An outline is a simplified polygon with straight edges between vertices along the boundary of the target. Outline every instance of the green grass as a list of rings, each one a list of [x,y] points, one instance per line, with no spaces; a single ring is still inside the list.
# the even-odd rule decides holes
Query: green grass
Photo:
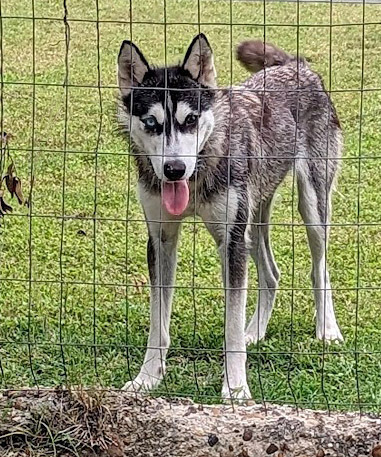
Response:
[[[15,17],[32,15],[30,0],[2,0],[3,23],[4,77],[4,129],[13,134],[12,153],[28,194],[32,156],[34,175],[31,251],[28,209],[17,207],[15,213],[2,222],[0,242],[0,387],[7,388],[34,385],[52,386],[63,383],[120,387],[140,369],[149,328],[149,294],[145,253],[146,233],[135,191],[136,174],[124,140],[115,132],[115,62],[121,40],[131,37],[129,23],[103,22],[99,24],[103,114],[97,161],[95,156],[100,120],[99,93],[95,87],[69,89],[66,137],[65,132],[65,30],[63,20],[36,20],[35,90],[33,94],[32,21]],[[381,250],[380,175],[380,112],[381,92],[365,91],[362,100],[362,142],[359,150],[360,105],[362,25],[363,16],[362,5],[332,5],[332,69],[329,73],[330,37],[330,4],[299,4],[299,33],[297,3],[266,4],[266,38],[294,53],[299,39],[299,52],[312,59],[314,67],[335,92],[333,96],[345,133],[345,158],[334,202],[333,221],[329,260],[338,319],[345,338],[345,344],[325,347],[314,339],[314,310],[309,278],[310,261],[304,227],[274,225],[272,236],[275,254],[282,273],[281,288],[265,342],[250,350],[248,368],[253,397],[274,402],[295,402],[316,407],[357,408],[358,396],[367,409],[378,410],[381,405],[381,272],[379,254]],[[177,285],[171,329],[172,345],[168,360],[168,374],[159,392],[191,396],[206,402],[219,396],[222,372],[223,300],[216,249],[204,227],[189,220],[184,224],[179,261]],[[235,61],[230,75],[231,39],[234,45],[244,38],[263,36],[264,6],[256,2],[233,2],[232,18],[235,23],[253,24],[230,27],[230,1],[201,0],[201,20],[210,24],[200,26],[213,45],[220,85],[239,82],[248,75]],[[133,24],[132,36],[153,63],[164,61],[164,38],[166,33],[168,62],[180,59],[199,26],[178,23],[187,21],[197,23],[198,13],[196,0],[167,0],[166,17],[168,25]],[[95,23],[70,21],[69,80],[72,85],[97,85],[97,36]],[[365,26],[364,89],[381,87],[381,61],[379,57],[381,25]],[[163,1],[133,2],[133,21],[164,22]],[[274,223],[292,223],[292,179],[280,190],[273,219]],[[100,20],[129,22],[128,2],[99,0]],[[68,2],[69,18],[96,19],[95,1],[73,0]],[[64,18],[61,0],[35,0],[35,16],[48,18]],[[256,298],[256,275],[252,266],[247,315],[252,314]],[[365,22],[381,22],[381,6],[368,5],[365,9]],[[65,175],[64,224],[61,244],[63,184]],[[357,193],[360,197],[359,223],[366,224],[357,228]],[[92,220],[95,204],[98,219],[95,225]],[[32,118],[33,98],[36,104],[34,124]],[[124,346],[126,340],[130,346],[128,357]],[[362,156],[359,182],[359,152]],[[30,264],[33,283],[29,286]],[[91,346],[95,340],[97,345],[96,354]]]

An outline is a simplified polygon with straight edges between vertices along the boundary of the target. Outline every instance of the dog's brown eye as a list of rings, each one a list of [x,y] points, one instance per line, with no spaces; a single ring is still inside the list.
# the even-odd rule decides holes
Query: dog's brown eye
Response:
[[[190,126],[190,125],[194,125],[197,121],[197,116],[194,114],[189,114],[186,118],[184,124]]]

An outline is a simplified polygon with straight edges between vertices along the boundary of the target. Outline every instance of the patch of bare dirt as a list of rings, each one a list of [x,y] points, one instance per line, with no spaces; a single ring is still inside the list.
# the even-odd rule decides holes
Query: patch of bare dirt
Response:
[[[97,390],[58,390],[39,390],[3,391],[0,395],[0,456],[8,457],[77,456],[83,457],[96,456],[107,457],[252,457],[272,456],[277,457],[356,457],[381,456],[381,419],[349,413],[345,414],[330,414],[308,410],[298,411],[289,407],[256,405],[235,407],[198,405],[186,400],[171,400],[134,396],[130,394]]]

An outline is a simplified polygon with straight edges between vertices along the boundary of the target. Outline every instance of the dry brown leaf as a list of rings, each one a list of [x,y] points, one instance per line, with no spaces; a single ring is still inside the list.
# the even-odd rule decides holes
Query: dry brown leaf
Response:
[[[13,176],[15,172],[15,167],[13,161],[12,161],[8,167],[7,169],[7,173],[9,176]]]
[[[3,190],[1,190],[0,193],[0,217],[4,216],[5,214],[13,211],[12,207],[6,203],[3,197]]]
[[[6,133],[7,132],[1,132],[1,140],[0,138],[1,145],[1,149],[5,149],[8,143],[9,139],[13,138],[12,137],[11,135]]]
[[[14,192],[17,198],[20,205],[21,205],[24,203],[24,199],[22,191],[22,187],[21,180],[17,177],[15,177],[14,180],[15,185],[14,186],[15,190]]]
[[[11,194],[13,197],[14,189],[14,179],[12,175],[6,174],[3,179],[5,179],[6,185],[6,186],[8,190]]]

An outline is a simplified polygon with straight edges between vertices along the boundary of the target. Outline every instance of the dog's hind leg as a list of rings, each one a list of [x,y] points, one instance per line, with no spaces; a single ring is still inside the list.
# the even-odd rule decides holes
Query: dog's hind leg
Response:
[[[177,244],[180,225],[179,221],[164,221],[161,209],[160,197],[150,196],[144,198],[144,191],[140,190],[140,196],[146,217],[149,234],[147,249],[147,256],[151,288],[150,303],[150,330],[146,353],[142,367],[137,377],[125,385],[124,389],[132,392],[153,390],[160,382],[165,375],[166,357],[170,341],[169,330],[174,281],[177,259]],[[160,220],[164,222],[155,222]]]
[[[270,319],[279,281],[280,274],[274,258],[270,243],[270,229],[269,225],[271,208],[271,199],[267,200],[258,210],[254,220],[258,225],[253,225],[251,236],[252,236],[251,254],[256,264],[258,275],[258,287],[259,285],[257,305],[255,312],[250,322],[247,327],[245,335],[246,344],[256,343],[265,337],[267,326]]]
[[[311,160],[300,160],[296,168],[299,199],[299,210],[306,226],[312,261],[312,269],[311,274],[316,310],[316,334],[318,339],[330,341],[337,340],[342,342],[343,339],[335,317],[330,280],[326,259],[326,253],[328,249],[329,229],[331,206],[331,197],[332,183],[335,172],[332,161],[325,164],[324,160],[316,159],[316,164]],[[329,167],[327,172],[325,166]]]

